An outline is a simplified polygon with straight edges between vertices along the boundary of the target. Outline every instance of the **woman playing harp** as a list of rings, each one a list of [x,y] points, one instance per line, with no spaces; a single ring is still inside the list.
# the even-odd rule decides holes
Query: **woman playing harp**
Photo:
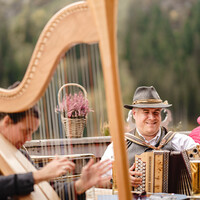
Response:
[[[37,184],[43,181],[48,181],[52,179],[60,176],[64,174],[68,171],[72,171],[76,165],[74,163],[65,158],[58,158],[58,157],[38,171],[24,173],[20,174],[15,174],[7,176],[0,176],[0,196],[2,200],[11,197],[18,195],[26,195],[31,193],[34,189],[34,184]],[[37,106],[35,106],[23,112],[15,113],[0,113],[0,132],[1,136],[8,141],[14,146],[18,149],[20,149],[24,143],[32,138],[32,134],[36,131],[39,125],[39,114]],[[100,163],[100,162],[94,164],[94,161],[91,159],[87,165],[82,169],[82,174],[79,180],[74,183],[64,184],[61,189],[65,191],[65,199],[72,199],[76,197],[75,199],[85,199],[85,195],[84,192],[91,187],[98,184],[101,184],[102,181],[106,181],[110,179],[110,177],[101,177],[105,172],[111,168],[109,161]],[[21,150],[24,155],[30,160],[32,159],[26,153]]]

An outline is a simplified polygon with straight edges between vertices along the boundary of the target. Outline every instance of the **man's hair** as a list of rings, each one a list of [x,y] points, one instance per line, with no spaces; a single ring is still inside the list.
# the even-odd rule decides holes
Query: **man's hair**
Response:
[[[2,120],[7,114],[11,119],[14,124],[15,124],[24,119],[27,115],[31,115],[37,118],[39,118],[39,110],[37,105],[34,105],[34,106],[27,110],[20,112],[14,113],[10,113],[0,112],[0,120]],[[16,82],[12,85],[8,87],[8,89],[12,89],[18,86],[21,83],[18,81]]]

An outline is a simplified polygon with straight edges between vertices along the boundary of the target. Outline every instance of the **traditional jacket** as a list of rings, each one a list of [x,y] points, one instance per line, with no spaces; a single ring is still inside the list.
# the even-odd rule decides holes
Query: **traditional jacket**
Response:
[[[134,130],[130,131],[128,135],[127,133],[125,137],[126,139],[127,152],[128,154],[129,166],[132,166],[135,161],[135,155],[137,155],[141,154],[145,152],[152,151],[153,149],[154,148],[144,142],[144,140],[137,132],[135,128]],[[175,134],[176,133],[170,132],[168,134],[166,128],[162,127],[161,128],[161,134],[160,138],[158,142],[155,146],[156,147],[159,149],[165,150],[174,151],[174,150],[171,144],[171,140]]]

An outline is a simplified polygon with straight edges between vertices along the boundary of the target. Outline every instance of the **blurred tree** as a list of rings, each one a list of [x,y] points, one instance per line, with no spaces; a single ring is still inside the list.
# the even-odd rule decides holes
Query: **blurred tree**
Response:
[[[179,23],[176,24],[170,20],[170,10],[164,9],[161,7],[162,1],[157,0],[153,1],[147,6],[147,2],[134,0],[130,3],[125,31],[126,34],[124,38],[124,50],[122,57],[128,64],[129,71],[136,83],[135,87],[142,85],[154,85],[157,89],[163,99],[168,99],[173,105],[174,126],[180,121],[182,121],[183,129],[188,129],[188,121],[191,123],[196,123],[196,118],[199,114],[200,107],[198,103],[200,99],[197,94],[199,90],[198,88],[200,77],[199,73],[200,69],[198,55],[200,47],[199,29],[200,25],[199,21],[200,1],[195,1],[190,10],[189,15],[184,18],[180,16]],[[132,95],[134,93],[130,91]]]
[[[200,105],[200,95],[198,95],[200,81],[200,61],[199,57],[200,51],[200,0],[194,0],[189,1],[185,0],[179,1],[163,0],[127,0],[125,1],[119,0],[118,31],[119,66],[122,94],[124,103],[131,103],[132,97],[136,87],[140,85],[154,85],[157,89],[163,99],[168,99],[173,105],[172,110],[175,127],[181,120],[183,129],[191,129],[196,126],[196,119],[199,115]],[[73,2],[73,0],[62,0],[58,1],[48,0],[42,0],[10,1],[0,0],[0,87],[6,87],[17,80],[21,80],[27,67],[35,45],[41,31],[46,23],[55,12],[69,3]]]

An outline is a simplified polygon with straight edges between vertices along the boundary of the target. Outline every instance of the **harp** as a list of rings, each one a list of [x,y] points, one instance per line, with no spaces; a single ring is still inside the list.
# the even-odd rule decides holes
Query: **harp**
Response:
[[[97,0],[89,0],[86,2],[78,2],[64,8],[52,17],[43,30],[39,38],[33,53],[25,75],[20,85],[13,90],[0,89],[0,112],[17,112],[25,110],[31,107],[42,97],[50,82],[63,54],[71,48],[74,44],[83,43],[91,44],[92,43],[98,43],[100,51],[105,90],[110,132],[114,146],[115,159],[117,167],[116,169],[118,190],[119,199],[131,199],[130,187],[126,154],[124,139],[122,134],[124,130],[122,115],[122,110],[117,63],[116,30],[116,22],[117,2],[114,0],[107,1]],[[25,172],[31,169],[25,164],[25,159],[11,146],[5,143],[3,148],[1,148],[0,160],[1,162],[1,170],[5,175],[13,173]],[[50,189],[48,184],[44,183],[48,190],[43,185],[35,186],[38,187],[27,199],[39,199],[42,193],[43,199],[57,199],[55,193]],[[13,161],[16,162],[18,167],[12,167]],[[11,160],[4,156],[9,153]],[[10,170],[5,170],[9,166]],[[45,191],[50,191],[47,195]],[[23,165],[20,159],[23,159]],[[32,166],[31,170],[35,170]]]

